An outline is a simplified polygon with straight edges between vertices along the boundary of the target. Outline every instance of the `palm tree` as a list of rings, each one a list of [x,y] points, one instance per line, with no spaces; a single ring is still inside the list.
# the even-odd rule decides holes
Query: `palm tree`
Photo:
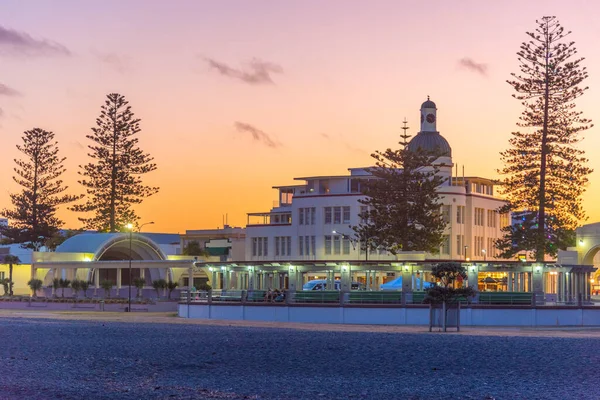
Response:
[[[171,299],[171,295],[174,289],[175,290],[177,287],[179,282],[169,281],[166,286],[168,290],[168,297],[169,301]]]
[[[152,281],[152,285],[155,290],[157,294],[157,298],[160,298],[160,294],[159,293],[160,289],[164,289],[167,285],[167,283],[165,279],[160,279]]]
[[[67,279],[62,279],[62,277],[59,281],[59,285],[62,290],[61,293],[62,298],[64,298],[64,289],[69,287],[71,283],[71,281]]]
[[[10,290],[9,288],[10,282],[11,282],[9,278],[5,278],[1,280],[0,279],[0,283],[3,287],[4,291],[4,296],[8,296]]]
[[[73,291],[75,299],[76,297],[77,299],[78,291],[82,289],[81,288],[82,281],[78,280],[79,279],[74,279],[71,283],[71,287]]]
[[[43,285],[43,281],[39,279],[35,279],[35,278],[28,281],[28,285],[32,291],[33,293],[33,297],[36,298],[37,298],[37,291],[41,289]]]
[[[55,297],[57,297],[57,292],[60,287],[60,279],[58,278],[54,278],[51,286],[53,290],[54,294],[52,295]]]
[[[105,291],[105,296],[108,298],[110,298],[110,290],[111,290],[113,286],[113,282],[110,280],[104,280],[100,282],[100,287],[104,289]]]
[[[90,282],[86,280],[81,280],[80,283],[80,287],[81,289],[84,293],[84,298],[87,298],[87,291],[90,285]]]
[[[142,290],[145,285],[145,279],[140,277],[139,278],[135,278],[133,281],[134,286],[137,288],[137,297],[142,297]]]
[[[8,255],[4,257],[4,264],[8,264],[9,266],[9,296],[13,296],[13,265],[17,265],[21,262],[18,256],[10,255]]]

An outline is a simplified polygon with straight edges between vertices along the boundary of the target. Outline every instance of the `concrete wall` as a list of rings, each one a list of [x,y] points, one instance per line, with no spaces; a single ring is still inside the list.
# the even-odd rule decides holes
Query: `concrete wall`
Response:
[[[389,325],[429,325],[429,309],[424,307],[334,307],[296,306],[218,305],[198,304],[179,304],[179,316],[185,318],[213,319],[218,320],[237,320],[316,323]],[[461,310],[461,326],[521,326],[525,327],[546,326],[600,326],[600,307],[569,308],[565,307],[527,308],[465,308]]]

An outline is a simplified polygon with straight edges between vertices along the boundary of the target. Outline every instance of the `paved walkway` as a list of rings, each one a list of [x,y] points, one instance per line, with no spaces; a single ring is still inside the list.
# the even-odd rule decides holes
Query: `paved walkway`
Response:
[[[415,334],[428,333],[428,327],[422,326],[374,325],[352,325],[297,323],[226,320],[208,320],[179,318],[175,313],[146,312],[142,313],[72,311],[6,310],[0,310],[0,318],[49,319],[66,321],[67,320],[143,323],[221,326],[249,327],[306,330],[319,331],[354,332],[403,333],[410,333]],[[537,328],[509,327],[462,327],[460,333],[449,331],[445,334],[471,335],[478,336],[506,336],[541,337],[600,338],[600,328],[580,327],[565,327],[555,328],[551,327]]]

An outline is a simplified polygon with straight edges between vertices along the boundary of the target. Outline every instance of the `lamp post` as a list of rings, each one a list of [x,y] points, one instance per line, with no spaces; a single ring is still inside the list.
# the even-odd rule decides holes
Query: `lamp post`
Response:
[[[465,261],[469,261],[467,259],[467,253],[468,245],[465,245],[464,248],[464,257]]]
[[[128,297],[128,307],[127,311],[131,313],[131,297],[132,275],[132,240],[133,224],[129,222],[126,226],[129,231],[129,260],[128,264],[129,274]],[[150,222],[142,224],[139,228],[138,233],[144,225],[154,224],[154,222]]]
[[[486,251],[487,250],[483,249],[481,250],[483,255],[484,261],[485,263],[486,259]]]

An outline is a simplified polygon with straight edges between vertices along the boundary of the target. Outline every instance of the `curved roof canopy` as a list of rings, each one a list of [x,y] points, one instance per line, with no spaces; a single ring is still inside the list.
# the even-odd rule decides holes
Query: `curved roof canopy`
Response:
[[[127,260],[131,257],[134,260],[165,260],[167,257],[160,248],[158,244],[143,234],[135,233],[82,233],[68,239],[57,248],[55,252],[70,253],[89,253],[94,254],[93,261],[122,260]]]

